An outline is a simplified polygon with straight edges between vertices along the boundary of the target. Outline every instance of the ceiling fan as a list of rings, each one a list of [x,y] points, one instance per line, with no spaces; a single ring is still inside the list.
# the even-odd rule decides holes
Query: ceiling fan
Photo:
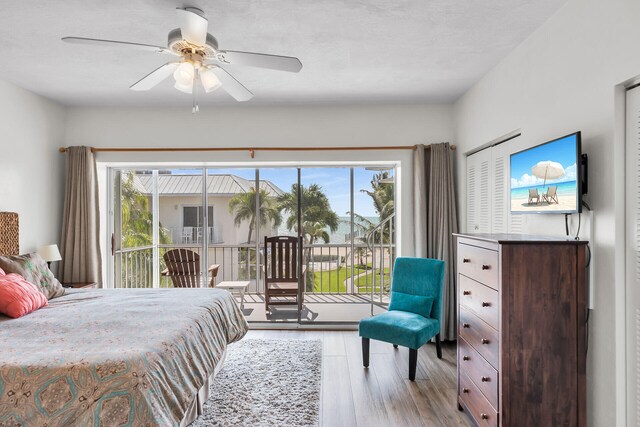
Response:
[[[198,81],[203,87],[205,92],[209,93],[221,87],[230,95],[238,101],[247,101],[253,97],[252,93],[223,68],[224,65],[236,65],[256,67],[291,72],[299,72],[303,66],[298,58],[257,53],[223,50],[219,50],[217,40],[207,32],[208,22],[203,11],[195,7],[176,8],[180,28],[169,31],[167,47],[129,42],[78,37],[63,37],[62,40],[68,43],[102,45],[115,45],[176,56],[176,60],[166,63],[145,76],[130,87],[131,90],[142,91],[149,90],[173,74],[175,81],[175,88],[183,92],[193,93],[193,113],[198,111],[196,95]]]

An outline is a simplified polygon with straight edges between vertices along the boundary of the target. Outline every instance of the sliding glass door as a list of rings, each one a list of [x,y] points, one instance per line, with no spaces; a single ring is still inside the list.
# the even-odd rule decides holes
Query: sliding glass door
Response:
[[[395,255],[395,169],[387,166],[372,167],[324,166],[320,167],[202,168],[135,168],[110,170],[114,184],[112,238],[113,265],[111,286],[118,288],[141,288],[229,286],[244,285],[243,310],[250,322],[316,323],[329,322],[355,322],[371,313],[384,310],[388,302],[390,280]],[[265,306],[265,279],[272,253],[264,244],[265,237],[291,236],[301,243],[297,257],[300,274],[297,299],[304,303]],[[178,277],[173,273],[176,264],[188,265],[189,279]],[[273,300],[291,302],[296,298],[284,296]]]

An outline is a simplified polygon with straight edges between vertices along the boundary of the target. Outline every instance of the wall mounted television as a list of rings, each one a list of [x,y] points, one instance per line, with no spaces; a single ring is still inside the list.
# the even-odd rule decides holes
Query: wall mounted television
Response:
[[[586,193],[587,185],[587,156],[581,153],[581,132],[576,132],[512,154],[510,158],[510,213],[580,213],[582,206],[582,195]]]

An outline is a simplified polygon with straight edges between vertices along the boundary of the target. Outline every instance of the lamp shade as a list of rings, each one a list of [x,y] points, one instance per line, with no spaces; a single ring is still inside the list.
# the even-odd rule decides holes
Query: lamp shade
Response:
[[[178,68],[174,71],[173,75],[176,82],[184,86],[191,84],[193,80],[195,73],[195,69],[193,65],[189,62],[185,61],[180,64]]]
[[[215,74],[211,69],[205,69],[200,71],[200,77],[204,88],[207,93],[211,92],[215,90],[221,86],[221,83]]]
[[[193,86],[192,82],[185,84],[184,85],[179,82],[176,81],[174,87],[179,90],[186,93],[192,93],[192,90]]]
[[[38,248],[37,253],[47,262],[60,261],[62,258],[57,245],[54,244],[42,246]]]

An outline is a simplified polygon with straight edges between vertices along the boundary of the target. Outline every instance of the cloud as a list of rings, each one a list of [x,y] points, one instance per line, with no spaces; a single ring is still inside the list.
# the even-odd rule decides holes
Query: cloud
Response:
[[[536,186],[543,186],[544,180],[540,178],[525,173],[519,178],[511,178],[511,188],[516,188]],[[556,179],[549,179],[545,182],[548,184],[553,183],[559,183],[571,181],[575,181],[577,178],[577,167],[575,163],[565,169],[565,174],[563,177]]]
[[[565,176],[558,180],[559,181],[572,181],[577,179],[577,166],[575,162],[574,164],[570,166],[565,169]]]

